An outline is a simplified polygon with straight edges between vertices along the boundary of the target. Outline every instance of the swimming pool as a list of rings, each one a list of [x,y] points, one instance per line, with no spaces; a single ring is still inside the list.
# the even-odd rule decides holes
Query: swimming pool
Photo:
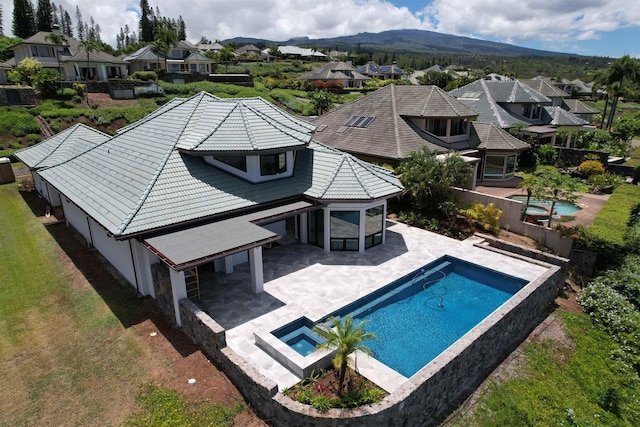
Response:
[[[581,208],[575,204],[568,202],[560,201],[556,203],[554,208],[558,216],[559,215],[571,215],[581,210]],[[536,199],[531,198],[529,202],[529,207],[526,213],[530,213],[529,208],[537,208],[539,210],[535,212],[530,214],[539,214],[538,213],[542,206],[547,209],[547,213],[551,206],[552,202],[550,201],[544,201]],[[527,196],[513,195],[508,197],[509,199],[519,201],[524,204],[527,200]]]
[[[377,335],[378,339],[369,341],[365,344],[374,351],[374,358],[406,377],[410,377],[441,353],[526,285],[528,281],[510,276],[449,256],[444,256],[372,293],[324,317],[319,323],[326,322],[330,316],[342,317],[348,315],[360,320],[367,319],[365,329]],[[319,338],[310,335],[308,319],[301,317],[271,333],[304,356],[313,353],[312,344]],[[296,347],[301,341],[305,348],[304,352],[299,351]]]

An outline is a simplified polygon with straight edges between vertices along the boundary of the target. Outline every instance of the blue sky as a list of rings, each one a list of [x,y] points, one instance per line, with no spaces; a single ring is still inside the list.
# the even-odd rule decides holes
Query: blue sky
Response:
[[[182,16],[186,23],[188,39],[196,43],[202,35],[212,40],[241,36],[283,41],[293,37],[307,36],[311,38],[332,37],[367,32],[415,28],[512,44],[525,47],[586,55],[618,57],[628,54],[636,58],[640,57],[640,0],[470,0],[325,0],[318,2],[303,0],[171,0],[149,0],[150,6],[159,8],[162,15],[172,17]],[[75,7],[79,5],[85,22],[92,16],[101,27],[103,40],[115,45],[115,36],[126,23],[133,30],[137,30],[139,0],[103,0],[92,2],[85,0],[53,0],[57,5],[61,5],[75,18]],[[0,0],[3,9],[5,35],[11,35],[13,0]]]

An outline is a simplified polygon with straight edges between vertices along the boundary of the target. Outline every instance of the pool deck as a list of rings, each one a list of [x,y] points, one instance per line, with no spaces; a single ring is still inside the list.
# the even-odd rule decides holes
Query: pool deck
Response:
[[[573,227],[577,225],[588,226],[592,223],[599,212],[611,195],[605,194],[576,193],[580,195],[575,204],[579,206],[581,210],[571,215],[575,218],[570,221],[563,221],[561,224],[567,227]],[[498,187],[484,186],[477,186],[476,191],[494,196],[506,198],[513,195],[522,195],[526,196],[526,191],[521,188]]]
[[[316,246],[295,243],[263,250],[263,256],[265,285],[263,294],[256,295],[249,290],[250,276],[248,264],[238,265],[232,274],[213,273],[212,269],[201,268],[200,274],[201,280],[202,306],[209,315],[226,330],[227,345],[265,376],[276,382],[281,390],[297,383],[300,379],[255,344],[254,335],[256,331],[269,332],[304,315],[315,320],[347,304],[444,255],[449,255],[531,281],[545,273],[548,269],[538,263],[532,263],[474,246],[478,237],[460,241],[388,220],[386,244],[370,248],[363,254],[356,252],[325,252]],[[374,361],[369,361],[363,356],[358,358],[358,367],[362,373],[390,392],[403,384],[405,377],[388,375]]]

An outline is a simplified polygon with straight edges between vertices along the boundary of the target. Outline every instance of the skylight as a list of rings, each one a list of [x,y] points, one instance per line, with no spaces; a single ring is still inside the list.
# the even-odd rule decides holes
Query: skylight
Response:
[[[367,116],[351,116],[344,124],[344,126],[348,127],[352,127],[365,128],[375,119],[375,117]]]

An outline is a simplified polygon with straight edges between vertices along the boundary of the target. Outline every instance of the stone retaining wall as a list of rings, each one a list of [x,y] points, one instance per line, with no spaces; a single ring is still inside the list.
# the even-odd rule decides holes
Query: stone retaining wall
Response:
[[[170,275],[169,270],[164,264],[158,263],[151,264],[152,279],[155,295],[156,304],[174,325],[177,325],[173,304],[173,300]]]
[[[180,300],[180,312],[183,329],[226,374],[241,392],[250,405],[260,414],[276,426],[336,427],[341,426],[427,426],[437,424],[470,395],[492,370],[497,366],[519,345],[547,314],[547,310],[557,295],[559,286],[564,281],[561,267],[551,266],[545,275],[530,284],[486,319],[464,338],[460,340],[415,375],[402,386],[379,403],[354,409],[332,409],[322,414],[310,406],[296,402],[278,392],[277,384],[264,376],[231,349],[225,346],[224,329],[189,300]]]

